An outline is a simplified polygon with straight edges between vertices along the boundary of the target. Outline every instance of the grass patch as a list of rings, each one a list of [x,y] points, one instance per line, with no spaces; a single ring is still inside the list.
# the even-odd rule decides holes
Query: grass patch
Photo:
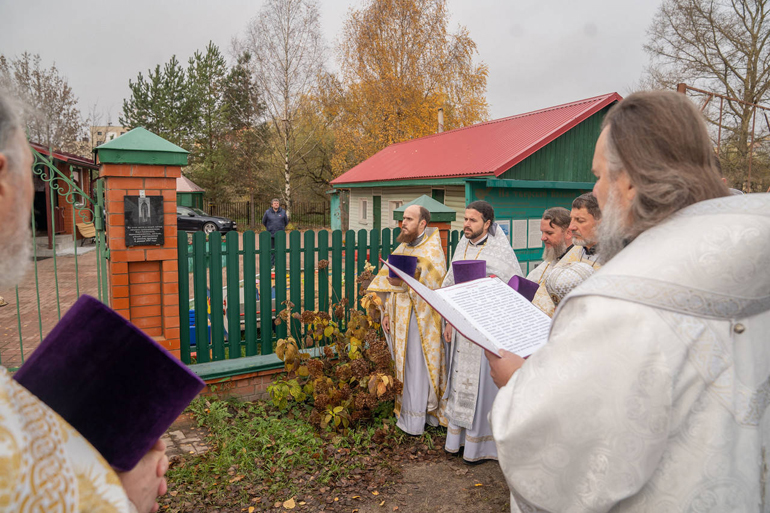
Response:
[[[257,506],[257,510],[291,498],[321,495],[330,489],[350,487],[363,488],[371,484],[385,484],[400,472],[399,457],[391,457],[397,453],[418,454],[418,450],[433,453],[442,434],[439,429],[430,429],[421,437],[411,437],[396,429],[392,401],[379,406],[372,424],[341,432],[319,431],[307,421],[312,408],[301,404],[288,411],[280,411],[267,403],[249,403],[198,398],[189,407],[199,425],[207,428],[210,433],[207,443],[212,449],[202,456],[184,456],[173,463],[168,475],[170,494],[161,503],[164,511],[191,511],[205,509]]]

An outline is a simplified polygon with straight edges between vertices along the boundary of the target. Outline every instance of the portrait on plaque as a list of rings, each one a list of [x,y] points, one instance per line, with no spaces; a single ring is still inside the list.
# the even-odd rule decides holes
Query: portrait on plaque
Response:
[[[138,246],[156,246],[164,244],[164,223],[163,196],[124,196],[125,243],[127,247]]]

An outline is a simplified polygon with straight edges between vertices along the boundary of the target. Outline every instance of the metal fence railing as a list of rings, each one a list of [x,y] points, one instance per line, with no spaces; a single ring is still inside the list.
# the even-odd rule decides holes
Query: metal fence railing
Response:
[[[277,313],[284,309],[284,301],[288,300],[295,305],[292,311],[315,310],[327,312],[333,316],[332,306],[347,297],[344,319],[334,319],[344,324],[351,308],[356,308],[359,300],[357,277],[363,272],[367,261],[379,271],[379,258],[387,259],[391,251],[398,246],[396,239],[401,229],[387,230],[330,231],[277,232],[275,238],[275,260],[273,268],[271,257],[271,237],[267,231],[256,235],[253,231],[227,233],[224,238],[218,231],[207,236],[202,232],[192,233],[192,244],[180,231],[179,242],[179,287],[181,360],[190,365],[195,350],[195,363],[230,359],[274,352],[274,341],[291,333],[299,342],[304,335],[300,321],[293,318],[276,326],[273,321]],[[448,233],[446,258],[449,262],[459,239],[458,231]]]
[[[251,201],[229,202],[216,202],[210,201],[206,203],[206,211],[211,215],[230,218],[240,226],[251,229],[260,229],[263,215],[270,206],[269,202],[255,202],[253,209]],[[324,201],[310,202],[294,201],[291,210],[289,219],[296,229],[307,230],[329,228],[331,221],[330,203]]]

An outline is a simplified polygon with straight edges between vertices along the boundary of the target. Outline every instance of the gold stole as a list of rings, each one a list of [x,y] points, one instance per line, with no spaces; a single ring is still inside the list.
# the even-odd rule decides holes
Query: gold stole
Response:
[[[384,266],[369,286],[368,291],[391,294],[384,304],[385,311],[390,317],[391,335],[394,351],[396,374],[399,380],[404,381],[406,349],[412,310],[414,309],[424,356],[426,362],[432,388],[428,405],[428,412],[437,417],[442,425],[446,425],[444,414],[446,401],[442,399],[446,387],[445,350],[441,335],[441,316],[436,312],[412,290],[405,285],[394,287],[388,281],[388,268]],[[415,277],[424,285],[434,290],[441,286],[446,272],[446,262],[441,242],[439,230],[434,230],[423,242],[411,248],[402,243],[393,253],[416,256],[418,261]],[[396,416],[400,414],[401,401],[397,396],[395,407]]]

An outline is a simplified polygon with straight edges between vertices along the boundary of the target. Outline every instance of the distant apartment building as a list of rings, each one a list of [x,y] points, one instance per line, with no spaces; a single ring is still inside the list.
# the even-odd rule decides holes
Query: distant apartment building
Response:
[[[125,127],[109,125],[107,126],[94,126],[90,127],[90,143],[92,148],[99,146],[120,136],[126,133],[129,129]]]

